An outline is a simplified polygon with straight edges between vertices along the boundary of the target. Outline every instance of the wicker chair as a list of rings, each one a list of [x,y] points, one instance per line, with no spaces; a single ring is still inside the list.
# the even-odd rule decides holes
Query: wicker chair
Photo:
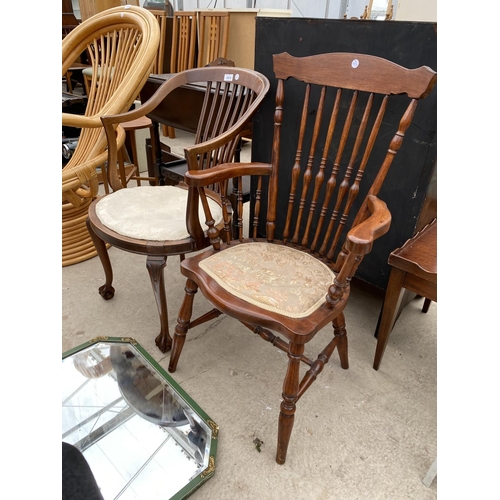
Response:
[[[90,55],[93,73],[100,76],[92,79],[85,114],[81,115],[62,113],[62,125],[81,129],[78,144],[70,160],[62,169],[62,266],[74,264],[89,259],[97,254],[85,224],[90,203],[98,196],[98,181],[97,168],[104,166],[107,158],[107,141],[101,121],[102,115],[116,115],[128,111],[151,72],[157,53],[160,35],[159,25],[153,14],[143,8],[127,5],[106,10],[86,20],[65,37],[62,43],[62,75],[66,73],[75,60],[86,50]],[[116,129],[118,144],[123,145],[126,133],[119,125]]]

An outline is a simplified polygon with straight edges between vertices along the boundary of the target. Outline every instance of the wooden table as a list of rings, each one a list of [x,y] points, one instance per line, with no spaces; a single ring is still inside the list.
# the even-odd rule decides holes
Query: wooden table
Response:
[[[400,311],[405,289],[427,298],[423,309],[425,313],[431,300],[437,302],[437,219],[434,220],[413,237],[406,242],[402,247],[395,250],[390,254],[388,261],[391,267],[391,271],[383,306],[378,331],[378,338],[373,368],[378,371],[391,332]]]
[[[164,185],[178,184],[183,178],[187,165],[183,157],[178,157],[172,154],[168,146],[161,143],[158,128],[158,123],[177,129],[196,134],[198,123],[205,97],[205,86],[201,84],[188,84],[177,88],[168,95],[152,112],[147,115],[154,123],[153,132],[156,136],[156,144],[161,144],[162,151],[152,152],[150,143],[146,145],[146,152],[148,156],[148,176],[159,178],[159,184]],[[140,93],[140,98],[142,103],[146,102],[158,89],[164,82],[171,78],[173,74],[150,75]],[[248,201],[250,196],[250,178],[243,178],[243,192],[244,201]],[[241,141],[235,153],[235,160],[237,163],[240,159]]]

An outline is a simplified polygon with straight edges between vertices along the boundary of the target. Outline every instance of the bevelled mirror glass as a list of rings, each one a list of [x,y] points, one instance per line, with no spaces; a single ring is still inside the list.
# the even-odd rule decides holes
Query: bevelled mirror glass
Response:
[[[97,339],[64,354],[62,365],[62,441],[75,447],[83,454],[105,500],[118,499],[183,499],[214,474],[218,427],[203,411],[149,355],[132,339],[106,338]]]

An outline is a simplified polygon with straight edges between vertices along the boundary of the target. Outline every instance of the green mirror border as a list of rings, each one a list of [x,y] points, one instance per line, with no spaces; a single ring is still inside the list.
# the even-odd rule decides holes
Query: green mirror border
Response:
[[[207,468],[169,499],[172,500],[181,500],[189,496],[205,482],[215,474],[215,460],[218,442],[219,427],[209,416],[181,387],[151,356],[134,338],[128,337],[110,337],[102,336],[96,337],[82,344],[63,353],[62,358],[63,360],[68,357],[98,343],[128,343],[138,350],[145,359],[168,383],[181,397],[200,417],[211,429],[212,433],[209,456],[209,463]]]

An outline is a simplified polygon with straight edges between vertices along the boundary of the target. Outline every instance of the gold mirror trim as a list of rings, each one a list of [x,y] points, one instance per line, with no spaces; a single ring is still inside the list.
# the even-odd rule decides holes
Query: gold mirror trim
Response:
[[[204,478],[214,473],[215,471],[215,463],[214,456],[210,456],[209,461],[209,463],[207,467],[201,474],[201,478]]]
[[[217,439],[219,430],[219,428],[217,424],[211,420],[207,420],[207,424],[208,424],[212,431],[212,437],[213,439]]]

